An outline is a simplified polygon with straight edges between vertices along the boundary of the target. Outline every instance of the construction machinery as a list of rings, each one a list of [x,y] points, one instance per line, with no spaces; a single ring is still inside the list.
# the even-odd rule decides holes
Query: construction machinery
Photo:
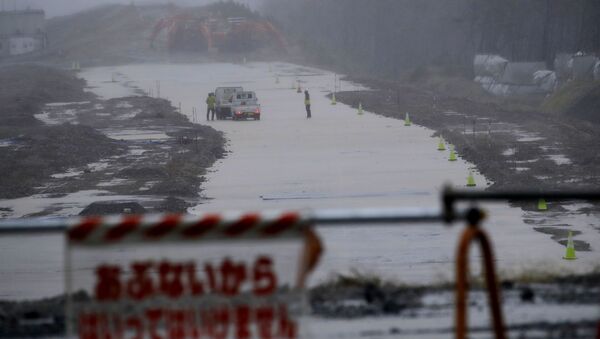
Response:
[[[286,43],[284,37],[269,21],[249,19],[242,17],[236,17],[222,18],[209,15],[204,16],[187,13],[179,13],[160,19],[155,25],[150,37],[150,48],[156,48],[158,37],[165,32],[167,49],[172,52],[179,51],[205,51],[237,52],[251,51],[263,47],[272,46],[282,51],[286,51]]]

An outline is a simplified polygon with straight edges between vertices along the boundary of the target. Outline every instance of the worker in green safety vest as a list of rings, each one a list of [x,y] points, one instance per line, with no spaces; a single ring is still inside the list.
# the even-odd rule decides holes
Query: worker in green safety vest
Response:
[[[215,97],[213,93],[209,93],[209,95],[207,99],[206,98],[207,110],[207,122],[209,119],[210,114],[212,111],[212,120],[216,119],[215,118],[215,105],[216,101]]]
[[[311,105],[309,92],[306,90],[304,91],[305,97],[305,102],[307,117],[307,119],[310,119],[311,117]]]

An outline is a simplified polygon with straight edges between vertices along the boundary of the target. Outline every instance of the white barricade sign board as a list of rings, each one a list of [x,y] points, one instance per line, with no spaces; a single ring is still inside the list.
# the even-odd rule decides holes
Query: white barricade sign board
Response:
[[[298,319],[305,308],[305,296],[301,287],[308,270],[307,259],[308,239],[315,236],[296,213],[269,217],[254,215],[208,215],[197,217],[168,216],[163,218],[156,217],[90,218],[72,227],[68,233],[66,266],[68,299],[67,304],[68,332],[81,338],[154,338],[296,338],[302,336]]]

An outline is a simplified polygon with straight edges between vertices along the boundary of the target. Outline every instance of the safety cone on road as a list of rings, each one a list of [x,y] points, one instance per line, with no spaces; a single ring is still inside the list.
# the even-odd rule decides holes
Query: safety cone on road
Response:
[[[563,259],[568,260],[573,260],[577,259],[576,257],[574,245],[572,237],[572,233],[570,230],[568,234],[568,238],[565,256],[564,255]]]
[[[476,183],[472,172],[469,172],[469,174],[467,178],[467,182],[466,186],[469,187],[475,187],[476,185]]]
[[[337,103],[335,93],[332,93],[331,105],[336,105]]]
[[[362,104],[363,103],[359,102],[358,107],[358,115],[363,115],[363,111]]]
[[[446,149],[443,138],[441,136],[439,139],[438,146],[437,150],[440,151],[445,151]]]
[[[412,123],[411,122],[408,111],[405,116],[404,126],[411,126]]]
[[[455,150],[453,145],[451,145],[450,148],[450,154],[448,160],[449,161],[457,161],[457,158]]]
[[[546,199],[539,199],[537,207],[539,211],[544,211],[548,209],[547,204],[545,200]]]

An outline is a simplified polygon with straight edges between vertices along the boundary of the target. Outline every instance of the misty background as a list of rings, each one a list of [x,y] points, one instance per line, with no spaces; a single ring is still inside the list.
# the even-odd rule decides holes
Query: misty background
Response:
[[[70,14],[102,5],[111,4],[129,4],[133,3],[142,5],[145,4],[173,4],[179,6],[200,6],[215,2],[214,0],[0,0],[0,4],[3,10],[26,9],[26,8],[39,9],[43,9],[46,13],[47,18]],[[262,0],[235,0],[235,2],[247,5],[251,8],[256,9]]]

